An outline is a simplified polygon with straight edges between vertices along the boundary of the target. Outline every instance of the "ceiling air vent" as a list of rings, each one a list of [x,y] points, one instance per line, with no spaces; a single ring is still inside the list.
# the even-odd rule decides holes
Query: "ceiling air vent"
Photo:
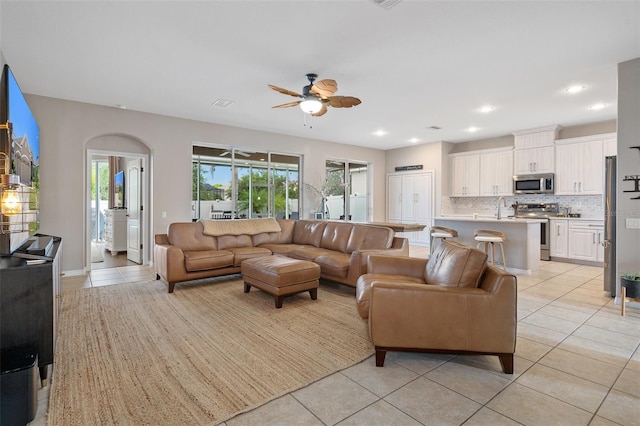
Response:
[[[428,130],[441,130],[442,128],[438,126],[429,126],[425,128]]]
[[[232,104],[234,102],[231,100],[220,98],[219,98],[213,102],[211,106],[215,106],[225,108]]]
[[[371,0],[372,2],[385,9],[385,10],[389,10],[400,2],[400,0]]]

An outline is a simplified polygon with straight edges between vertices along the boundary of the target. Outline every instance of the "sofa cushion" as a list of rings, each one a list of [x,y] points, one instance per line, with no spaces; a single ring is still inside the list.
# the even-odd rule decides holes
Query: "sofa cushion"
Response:
[[[320,266],[322,274],[335,277],[346,278],[349,270],[350,261],[351,255],[349,254],[337,252],[321,255],[315,258],[314,262]]]
[[[294,229],[292,242],[296,244],[305,245],[311,245],[316,247],[320,246],[322,235],[327,222],[321,221],[312,221],[300,220],[296,222]]]
[[[272,252],[266,248],[250,247],[235,247],[227,249],[234,254],[234,266],[241,266],[242,261],[246,260],[250,258],[257,257],[268,256],[272,254]]]
[[[320,247],[326,249],[344,253],[346,252],[347,240],[348,242],[353,226],[351,223],[328,222],[325,227],[322,236]]]
[[[434,253],[430,256],[425,269],[425,279],[428,284],[456,287],[477,287],[480,279],[486,267],[487,259],[487,254],[477,249],[453,240],[443,240]]]
[[[260,246],[266,244],[284,244],[291,243],[295,224],[295,220],[279,220],[276,222],[280,225],[281,230],[277,232],[265,232],[257,234],[252,236],[254,246]]]
[[[291,252],[296,249],[300,248],[301,246],[296,244],[292,244],[283,243],[285,244],[273,243],[266,243],[268,244],[263,244],[258,247],[263,248],[270,250],[274,254],[278,254],[286,256]],[[313,247],[312,245],[308,247]]]
[[[320,256],[325,255],[329,255],[335,252],[321,248],[316,247],[308,245],[304,246],[301,246],[295,249],[288,253],[288,257],[304,260],[313,261]]]
[[[178,223],[173,223],[168,226],[167,237],[170,245],[176,246],[180,248],[184,251],[213,250],[217,249],[216,239],[213,237],[207,236],[203,234],[203,225],[199,222],[182,222]]]
[[[232,252],[224,250],[200,250],[198,251],[184,251],[185,265],[186,271],[190,272],[207,270],[233,266],[234,259],[234,255]]]
[[[351,253],[356,250],[383,249],[391,248],[394,236],[394,231],[389,228],[373,226],[364,226],[354,225],[352,230],[349,236],[346,248],[346,253]]]
[[[227,249],[239,247],[253,247],[253,242],[251,236],[247,235],[225,235],[223,236],[215,237],[217,240],[217,244],[219,249]]]

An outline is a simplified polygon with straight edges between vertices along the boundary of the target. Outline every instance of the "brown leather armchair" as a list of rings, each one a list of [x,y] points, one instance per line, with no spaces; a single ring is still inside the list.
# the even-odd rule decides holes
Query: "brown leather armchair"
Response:
[[[371,256],[368,262],[368,272],[357,281],[356,294],[359,314],[364,318],[368,318],[370,335],[376,351],[376,365],[382,368],[387,350],[467,354],[498,355],[504,373],[513,374],[513,355],[515,351],[517,314],[517,284],[515,276],[487,264],[484,252],[455,241],[444,240],[428,261],[424,259],[405,257]]]

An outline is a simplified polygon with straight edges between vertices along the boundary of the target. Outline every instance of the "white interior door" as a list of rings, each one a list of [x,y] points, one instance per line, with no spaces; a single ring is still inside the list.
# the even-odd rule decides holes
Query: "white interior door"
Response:
[[[142,264],[142,241],[141,188],[141,159],[130,159],[127,163],[127,178],[125,182],[127,217],[127,259],[138,264]]]

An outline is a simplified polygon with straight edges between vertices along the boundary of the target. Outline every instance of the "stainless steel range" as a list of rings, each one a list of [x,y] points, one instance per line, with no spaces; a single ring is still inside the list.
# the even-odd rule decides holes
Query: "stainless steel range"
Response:
[[[520,204],[516,202],[514,206],[514,215],[516,218],[547,219],[541,224],[540,243],[540,260],[550,260],[550,245],[550,233],[549,218],[558,216],[559,212],[559,208],[558,203],[538,203]]]

